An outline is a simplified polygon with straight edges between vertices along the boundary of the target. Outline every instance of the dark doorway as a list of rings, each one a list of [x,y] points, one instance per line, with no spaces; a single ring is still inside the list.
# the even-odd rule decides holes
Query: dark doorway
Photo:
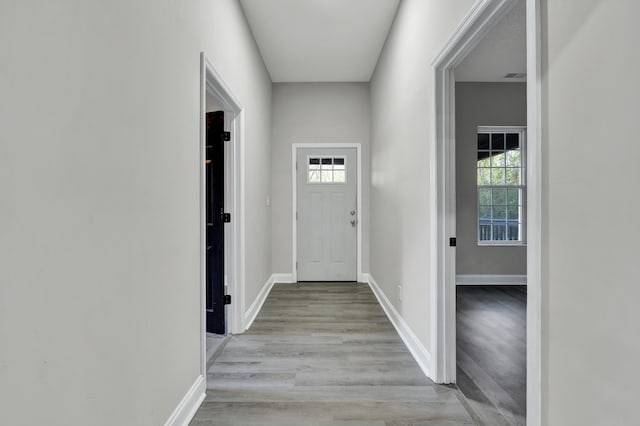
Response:
[[[209,333],[225,334],[224,281],[224,222],[224,111],[206,113],[206,175],[205,179],[206,197],[206,330]]]

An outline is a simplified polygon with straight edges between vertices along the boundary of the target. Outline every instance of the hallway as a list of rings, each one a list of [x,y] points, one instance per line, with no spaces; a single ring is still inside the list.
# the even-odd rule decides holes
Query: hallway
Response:
[[[453,387],[437,385],[425,377],[382,310],[367,284],[331,283],[305,283],[301,285],[275,284],[252,328],[246,334],[233,336],[209,370],[207,378],[207,396],[190,425],[255,425],[268,426],[341,425],[345,426],[422,425],[475,425],[461,401],[462,395]]]

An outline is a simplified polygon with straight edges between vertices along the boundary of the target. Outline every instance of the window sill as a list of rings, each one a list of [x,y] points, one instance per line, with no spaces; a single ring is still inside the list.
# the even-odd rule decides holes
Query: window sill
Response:
[[[524,242],[495,242],[491,241],[493,242],[478,242],[477,245],[479,247],[526,247],[528,243]]]

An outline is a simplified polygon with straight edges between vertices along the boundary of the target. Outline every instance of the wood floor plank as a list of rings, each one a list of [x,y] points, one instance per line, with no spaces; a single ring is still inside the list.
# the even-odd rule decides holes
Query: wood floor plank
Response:
[[[475,425],[460,399],[459,391],[453,387],[436,385],[424,375],[387,318],[368,286],[339,283],[316,283],[299,285],[275,285],[251,329],[246,334],[233,336],[208,371],[206,399],[191,423],[195,426],[210,425],[346,426]]]
[[[526,286],[458,286],[457,291],[457,340],[458,386],[470,402],[475,412],[489,425],[524,425],[526,417]]]

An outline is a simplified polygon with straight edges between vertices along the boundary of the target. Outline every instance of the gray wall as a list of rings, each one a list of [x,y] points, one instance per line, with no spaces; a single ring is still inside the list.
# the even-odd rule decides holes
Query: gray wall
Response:
[[[263,198],[270,190],[270,150],[271,82],[237,0],[159,2],[154,0],[124,1],[36,1],[0,4],[0,193],[0,402],[0,425],[163,425],[200,374],[200,120],[200,54],[203,50],[246,110],[245,195],[247,250],[245,271],[247,306],[271,274],[271,219]]]
[[[457,243],[456,252],[456,274],[469,274],[522,275],[526,274],[526,247],[499,247],[477,246],[477,191],[476,180],[477,146],[477,126],[526,126],[526,83],[456,83],[456,207],[457,211],[456,230]]]
[[[431,62],[470,9],[475,0],[443,1],[403,0],[400,4],[395,20],[371,81],[371,225],[370,272],[382,290],[426,349],[431,350],[431,337],[430,306],[432,294],[429,279],[434,265],[430,265],[430,244],[435,235],[431,234],[429,225],[432,206],[430,200],[432,189],[429,185],[430,161],[429,140],[432,131],[431,108],[433,101],[433,75]]]
[[[637,216],[640,209],[640,145],[637,141],[640,80],[631,75],[640,65],[638,16],[640,3],[634,0],[541,0],[542,52],[542,250],[542,424],[551,426],[576,425],[634,424],[637,419],[637,383],[640,379],[640,340],[636,329],[640,321],[639,251],[640,229]],[[403,0],[371,83],[372,119],[371,248],[371,273],[423,344],[430,349],[429,310],[431,295],[427,280],[433,266],[429,264],[429,232],[428,141],[431,133],[432,77],[430,63],[474,1],[442,2]],[[404,282],[404,300],[396,301],[396,283]],[[607,228],[596,226],[606,221]]]
[[[271,217],[264,201],[271,188],[270,152],[271,85],[238,3],[230,0],[181,2],[129,1],[41,2],[3,2],[0,8],[0,118],[0,343],[0,402],[0,424],[97,425],[162,425],[199,374],[199,150],[199,52],[204,49],[246,109],[247,302],[251,301],[271,272]],[[640,379],[638,253],[640,204],[637,130],[640,81],[632,73],[640,66],[639,27],[640,3],[635,0],[542,0],[542,192],[542,399],[544,425],[628,425],[637,421],[637,384]],[[428,140],[431,128],[432,76],[430,62],[475,1],[438,2],[403,0],[371,84],[371,229],[371,272],[420,341],[430,349],[429,237]],[[404,303],[395,299],[397,282],[404,283]],[[606,220],[607,229],[593,227]]]
[[[360,143],[362,151],[362,222],[363,272],[369,272],[369,195],[370,181],[369,154],[370,150],[369,91],[369,83],[279,83],[273,85],[272,169],[272,185],[273,267],[274,273],[292,273],[292,210],[291,153],[293,143]]]
[[[626,73],[640,68],[639,27],[640,2],[633,0],[542,0],[543,54],[543,133],[542,137],[543,175],[542,237],[543,265],[542,370],[544,425],[629,425],[638,423],[638,383],[640,379],[640,340],[638,331],[640,291],[640,147],[638,127],[640,114],[640,79]]]

